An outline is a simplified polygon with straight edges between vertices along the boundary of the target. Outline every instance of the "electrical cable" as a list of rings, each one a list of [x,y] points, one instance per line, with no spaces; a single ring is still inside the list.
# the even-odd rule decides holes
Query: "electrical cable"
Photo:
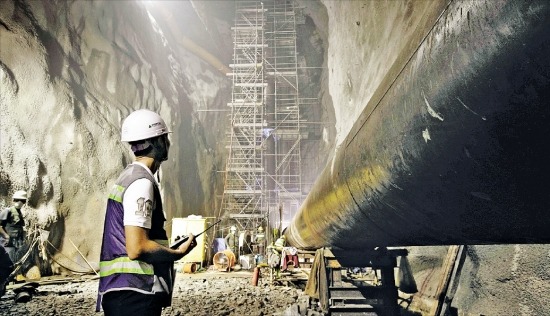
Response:
[[[57,261],[47,248],[48,247],[45,247],[46,253],[49,255],[50,259],[59,265],[63,268],[75,273],[82,274],[87,274],[92,272],[91,270],[83,271],[77,271],[73,269],[69,268]],[[77,262],[73,260],[61,252],[50,242],[47,239],[48,244],[52,247],[60,254],[67,258],[70,262],[71,261],[77,265],[84,268],[84,267]]]
[[[38,245],[39,237],[35,237],[31,243],[31,245],[28,249],[24,256],[20,257],[22,258],[14,264],[14,270],[10,274],[8,279],[13,278],[19,271],[23,264],[28,258],[33,250],[37,243]],[[56,263],[63,268],[77,274],[88,274],[92,272],[91,270],[83,271],[78,271],[68,267],[62,264],[57,260],[55,259],[53,254],[48,250],[48,247],[44,247],[45,250],[50,259]],[[45,241],[52,247],[60,254],[67,258],[70,261],[81,267],[84,267],[58,250],[49,240]]]
[[[19,271],[19,270],[30,254],[33,248],[38,241],[38,239],[35,239],[32,243],[32,244],[27,251],[27,253],[23,256],[22,256],[20,260],[15,263],[14,264],[14,268],[12,272],[10,274],[8,278],[8,280],[12,279]]]

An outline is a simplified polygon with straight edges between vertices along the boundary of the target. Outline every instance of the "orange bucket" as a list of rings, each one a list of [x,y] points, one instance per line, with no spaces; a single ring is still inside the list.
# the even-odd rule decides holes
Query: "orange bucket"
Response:
[[[183,272],[186,273],[195,273],[196,271],[196,263],[185,263],[183,266]]]

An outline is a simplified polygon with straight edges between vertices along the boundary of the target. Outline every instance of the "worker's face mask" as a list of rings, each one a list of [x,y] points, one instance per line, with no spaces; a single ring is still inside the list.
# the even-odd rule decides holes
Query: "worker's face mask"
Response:
[[[156,155],[155,159],[162,162],[162,161],[166,161],[168,158],[168,154],[171,143],[170,142],[167,134],[160,136],[153,144],[154,147],[156,151]]]
[[[16,209],[21,209],[22,207],[25,203],[23,201],[17,200],[19,201],[14,201],[14,205]]]

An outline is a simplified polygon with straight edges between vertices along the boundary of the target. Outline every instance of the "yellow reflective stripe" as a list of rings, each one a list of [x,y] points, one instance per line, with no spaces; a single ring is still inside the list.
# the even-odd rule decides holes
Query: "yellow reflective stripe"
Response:
[[[125,188],[122,186],[116,185],[115,183],[111,189],[111,191],[108,198],[118,202],[122,202],[122,192],[123,192]]]
[[[118,273],[127,273],[149,275],[153,275],[154,273],[153,265],[147,263],[142,261],[136,260],[132,260],[127,257],[120,257],[110,261],[100,261],[100,277],[103,277]]]

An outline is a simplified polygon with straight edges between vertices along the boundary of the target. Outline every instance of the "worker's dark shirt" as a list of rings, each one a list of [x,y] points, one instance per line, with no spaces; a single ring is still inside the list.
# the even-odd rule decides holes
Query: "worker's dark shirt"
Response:
[[[24,228],[25,224],[23,216],[20,209],[19,210],[14,207],[10,207],[12,208],[7,208],[0,212],[0,224],[8,234],[10,237],[10,243],[6,246],[11,247],[17,247],[24,238]]]

